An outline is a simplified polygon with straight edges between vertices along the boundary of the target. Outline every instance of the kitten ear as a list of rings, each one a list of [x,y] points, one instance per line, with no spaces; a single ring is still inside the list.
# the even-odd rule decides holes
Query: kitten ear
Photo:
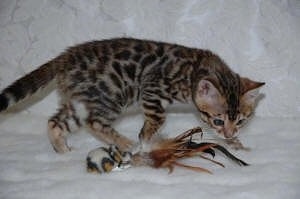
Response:
[[[208,80],[200,80],[200,82],[198,84],[198,91],[197,89],[198,95],[201,99],[203,101],[209,104],[216,104],[218,101],[218,97],[219,99],[220,94],[217,88]]]
[[[244,101],[249,104],[254,104],[256,99],[259,95],[259,88],[266,84],[263,82],[256,82],[251,80],[247,78],[241,78],[241,93]]]

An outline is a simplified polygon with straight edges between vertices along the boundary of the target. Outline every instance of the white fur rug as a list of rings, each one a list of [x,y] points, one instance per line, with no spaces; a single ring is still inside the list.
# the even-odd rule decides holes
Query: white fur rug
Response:
[[[58,155],[53,152],[47,139],[46,128],[47,117],[54,113],[57,107],[57,97],[55,91],[42,100],[18,113],[0,114],[0,198],[10,199],[25,198],[140,198],[263,198],[276,199],[300,197],[300,161],[299,157],[300,145],[300,96],[299,92],[300,84],[300,44],[299,40],[300,28],[300,2],[296,0],[285,0],[281,1],[263,0],[238,1],[230,0],[223,1],[219,0],[143,0],[92,0],[86,1],[42,0],[38,1],[2,0],[0,4],[0,90],[21,76],[57,55],[68,46],[90,40],[127,36],[172,42],[194,47],[211,49],[219,54],[236,72],[259,81],[266,81],[266,86],[261,90],[265,97],[260,100],[255,116],[248,126],[242,130],[241,139],[245,145],[251,148],[250,152],[238,151],[233,153],[252,165],[248,167],[238,167],[218,153],[216,159],[224,163],[227,168],[221,168],[201,160],[199,164],[213,171],[213,175],[198,173],[178,168],[171,175],[165,170],[156,170],[149,168],[132,168],[124,171],[101,175],[88,174],[85,169],[85,158],[88,151],[102,144],[86,133],[79,133],[69,138],[69,142],[75,149],[66,155]],[[164,135],[173,136],[200,124],[192,107],[185,106],[172,110],[162,131]],[[142,115],[127,113],[116,124],[117,129],[133,139],[137,139],[137,134],[142,124]]]

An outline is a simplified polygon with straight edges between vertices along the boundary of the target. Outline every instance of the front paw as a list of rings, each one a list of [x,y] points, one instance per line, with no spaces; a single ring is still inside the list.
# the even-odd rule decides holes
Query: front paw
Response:
[[[250,151],[251,150],[250,147],[245,147],[238,138],[235,138],[231,139],[226,139],[226,144],[230,146],[230,147],[235,150],[239,150]]]
[[[140,141],[133,145],[133,147],[129,150],[132,154],[145,153],[150,152],[152,149],[153,145],[153,141],[149,141],[141,140]]]
[[[143,147],[142,148],[142,143],[140,142],[135,143],[132,147],[131,147],[129,151],[130,151],[131,154],[136,154],[140,152],[141,152]]]

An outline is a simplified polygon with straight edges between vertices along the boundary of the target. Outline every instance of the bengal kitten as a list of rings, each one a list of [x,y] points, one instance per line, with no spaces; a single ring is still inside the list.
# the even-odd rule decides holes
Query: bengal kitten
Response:
[[[70,150],[66,140],[68,134],[82,126],[88,126],[95,137],[109,144],[115,144],[123,150],[128,150],[134,145],[133,141],[118,133],[111,125],[126,107],[138,101],[144,113],[144,124],[139,134],[140,141],[147,142],[162,125],[166,117],[165,108],[175,100],[186,103],[192,101],[199,111],[202,119],[216,129],[217,133],[228,139],[236,137],[238,130],[254,110],[255,102],[258,95],[258,88],[265,84],[241,77],[232,71],[220,57],[210,51],[166,43],[151,41],[125,38],[89,42],[70,48],[57,57],[16,81],[11,85],[4,89],[0,95],[0,112],[4,110],[48,85],[52,80],[56,81],[58,90],[61,96],[60,110],[48,120],[48,136],[55,151],[61,154]]]

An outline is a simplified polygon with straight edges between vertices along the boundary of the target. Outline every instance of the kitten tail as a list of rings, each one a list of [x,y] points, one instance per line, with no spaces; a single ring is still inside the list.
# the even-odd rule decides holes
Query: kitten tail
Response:
[[[0,112],[1,112],[12,106],[18,102],[22,100],[28,96],[30,96],[37,92],[39,90],[45,87],[55,78],[56,74],[56,70],[55,63],[57,59],[55,59],[41,66],[37,69],[26,75],[17,80],[6,88],[4,89],[0,95]]]

